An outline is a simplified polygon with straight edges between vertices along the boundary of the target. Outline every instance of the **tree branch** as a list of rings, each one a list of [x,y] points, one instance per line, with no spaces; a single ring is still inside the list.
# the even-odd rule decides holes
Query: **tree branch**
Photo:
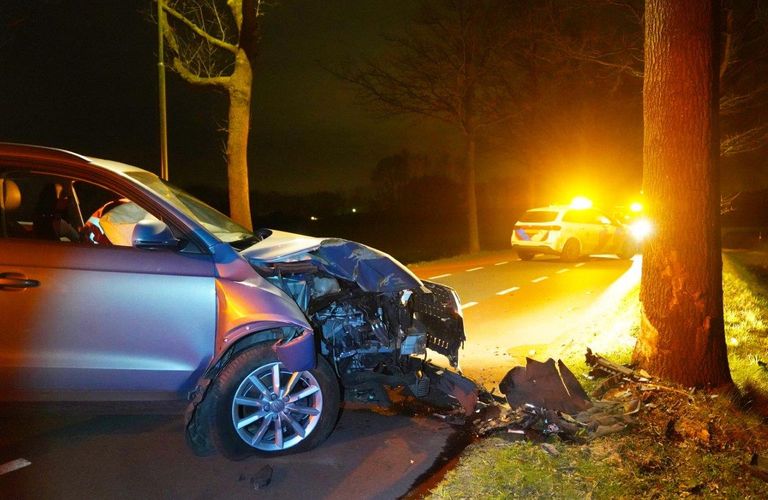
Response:
[[[237,55],[238,47],[234,45],[213,36],[207,32],[202,28],[182,14],[165,3],[163,6],[163,10],[182,23],[187,26],[190,30],[210,44],[230,52]]]
[[[765,145],[768,140],[768,126],[762,125],[750,129],[725,136],[721,138],[720,147],[720,152],[721,156],[726,157],[759,149]]]
[[[174,58],[173,63],[173,67],[184,80],[195,85],[221,87],[229,89],[231,82],[231,76],[203,77],[192,71],[178,58]]]

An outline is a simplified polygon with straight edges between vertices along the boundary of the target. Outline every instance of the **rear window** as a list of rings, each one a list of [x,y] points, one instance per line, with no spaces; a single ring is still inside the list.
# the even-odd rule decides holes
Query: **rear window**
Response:
[[[591,212],[586,210],[568,210],[564,215],[562,220],[565,222],[581,223],[585,224],[594,222]]]
[[[558,211],[528,211],[520,218],[519,222],[526,223],[534,223],[551,222],[555,220],[558,214]]]
[[[566,212],[562,218],[563,222],[570,222],[588,224],[606,225],[611,224],[611,220],[596,210],[592,209],[586,210],[570,210]]]

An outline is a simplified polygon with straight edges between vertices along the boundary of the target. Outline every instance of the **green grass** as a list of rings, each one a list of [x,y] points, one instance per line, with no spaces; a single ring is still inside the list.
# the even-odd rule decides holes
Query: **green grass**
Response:
[[[744,468],[753,451],[768,455],[768,430],[764,422],[753,415],[744,413],[726,398],[697,393],[690,399],[673,392],[654,394],[653,404],[643,409],[634,428],[629,432],[610,435],[582,445],[553,442],[561,454],[552,456],[542,450],[540,444],[529,442],[509,442],[498,437],[484,438],[467,448],[458,465],[431,491],[431,498],[447,499],[482,498],[674,498],[693,495],[732,498],[765,498],[768,494],[768,483],[750,476]],[[757,364],[757,360],[768,361],[768,253],[737,252],[725,254],[723,272],[725,326],[731,372],[735,383],[742,389],[747,382],[768,391],[768,371]],[[572,340],[546,353],[539,353],[543,359],[548,356],[563,359],[590,392],[597,383],[587,379],[588,368],[584,359],[585,346],[617,363],[629,363],[632,349],[631,339],[639,328],[638,288],[635,288],[589,325],[581,341]],[[672,417],[680,427],[683,421],[710,431],[709,439],[702,441],[689,436],[681,441],[665,439],[665,427]]]
[[[765,279],[764,273],[768,262],[768,257],[760,258],[760,254],[747,253],[727,253],[724,262],[723,284],[724,304],[724,317],[729,356],[729,363],[733,380],[741,388],[748,382],[768,393],[768,372],[756,362],[760,360],[768,363],[768,293],[765,282],[760,283],[760,278]]]

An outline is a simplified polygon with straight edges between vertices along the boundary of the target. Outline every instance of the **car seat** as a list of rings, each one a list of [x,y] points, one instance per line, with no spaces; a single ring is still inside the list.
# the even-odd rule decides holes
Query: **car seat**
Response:
[[[22,199],[21,192],[17,184],[13,180],[0,178],[0,207],[3,213],[2,226],[5,234],[12,237],[17,236],[24,236],[26,232],[24,229],[12,215],[17,211],[21,204]]]
[[[35,206],[33,220],[33,230],[36,237],[42,239],[72,241],[78,241],[79,237],[77,232],[65,219],[66,214],[69,203],[69,199],[63,189],[62,185],[57,183],[48,183],[40,191],[37,202]]]

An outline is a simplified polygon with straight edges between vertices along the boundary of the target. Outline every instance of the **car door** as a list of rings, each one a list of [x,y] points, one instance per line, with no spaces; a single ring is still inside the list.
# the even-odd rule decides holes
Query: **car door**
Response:
[[[43,174],[22,172],[4,174],[5,186],[13,183],[21,199],[20,203],[3,203],[0,249],[0,313],[3,319],[0,331],[0,399],[92,399],[117,400],[180,398],[192,387],[212,356],[215,335],[216,295],[212,257],[192,244],[181,250],[151,250],[97,243],[84,237],[84,225],[89,217],[81,212],[81,207],[98,204],[101,199],[78,199],[76,187],[84,187],[79,192],[101,193],[102,198],[121,197],[117,193],[77,180]],[[50,184],[62,187],[56,202],[41,199]],[[66,231],[64,236],[48,229],[52,220],[55,227],[71,226],[75,232]],[[56,214],[40,214],[41,206],[58,206]]]
[[[563,243],[568,239],[573,238],[578,239],[580,246],[580,253],[584,255],[589,255],[594,249],[597,242],[597,235],[594,227],[591,223],[590,209],[570,209],[564,213],[562,219],[564,227],[567,228],[567,234],[564,234]]]
[[[614,253],[617,251],[616,244],[618,228],[612,219],[600,212],[595,210],[591,215],[593,227],[593,231],[595,235],[595,245],[591,253]]]

